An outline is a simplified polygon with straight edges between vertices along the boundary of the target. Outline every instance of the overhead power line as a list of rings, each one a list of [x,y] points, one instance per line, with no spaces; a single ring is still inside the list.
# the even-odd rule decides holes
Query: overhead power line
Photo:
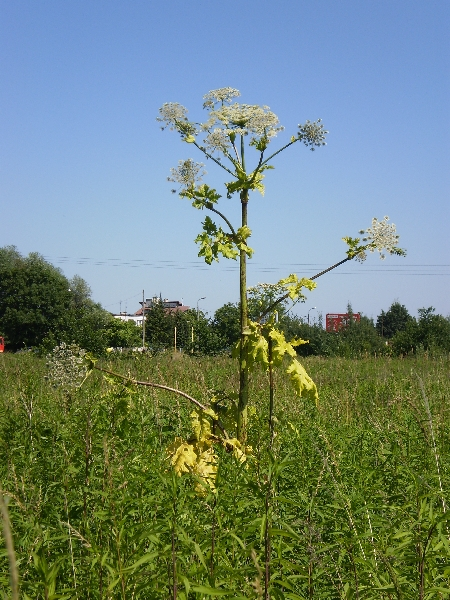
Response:
[[[119,268],[138,268],[186,270],[207,270],[211,268],[202,261],[180,261],[164,260],[150,261],[143,259],[132,259],[110,258],[98,259],[91,257],[69,257],[65,256],[53,257],[45,256],[44,258],[53,264],[84,265]],[[387,265],[383,267],[366,265],[355,265],[355,270],[349,271],[347,266],[345,271],[337,269],[333,274],[340,275],[355,275],[378,272],[389,273],[395,273],[412,276],[439,276],[450,275],[450,264],[405,264],[401,265]],[[279,263],[272,265],[250,260],[247,267],[252,271],[263,272],[276,272],[289,269],[306,274],[313,274],[330,265],[323,263]],[[222,271],[236,271],[240,266],[231,264],[215,266]]]

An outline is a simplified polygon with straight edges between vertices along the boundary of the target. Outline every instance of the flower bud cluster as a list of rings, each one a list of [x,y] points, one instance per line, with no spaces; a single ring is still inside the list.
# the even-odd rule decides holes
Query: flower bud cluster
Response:
[[[318,147],[326,145],[325,139],[328,131],[324,130],[324,126],[321,122],[321,118],[316,121],[311,123],[308,119],[303,125],[301,124],[298,125],[299,130],[298,137],[299,140],[303,141],[303,143],[313,151],[315,150],[314,146]]]
[[[63,342],[60,345],[55,347],[52,352],[47,357],[47,379],[56,387],[60,387],[66,390],[77,388],[83,381],[86,376],[87,371],[87,367],[85,359],[86,351],[82,349],[76,344],[67,344]]]

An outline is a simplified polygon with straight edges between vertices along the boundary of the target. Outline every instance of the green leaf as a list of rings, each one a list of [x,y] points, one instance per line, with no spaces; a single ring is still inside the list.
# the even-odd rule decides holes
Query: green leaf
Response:
[[[208,215],[203,222],[203,233],[199,234],[195,240],[196,243],[200,244],[199,257],[203,257],[208,264],[212,264],[213,260],[218,262],[220,254],[225,258],[236,259],[239,253],[238,247],[232,235],[224,232],[222,228],[216,225]]]
[[[124,572],[134,571],[135,569],[143,564],[147,563],[151,561],[159,556],[159,552],[154,552],[152,553],[148,553],[143,556],[134,563],[124,569]]]
[[[236,591],[232,590],[227,590],[200,585],[191,586],[191,590],[197,593],[210,595],[211,596],[219,596],[234,595]]]

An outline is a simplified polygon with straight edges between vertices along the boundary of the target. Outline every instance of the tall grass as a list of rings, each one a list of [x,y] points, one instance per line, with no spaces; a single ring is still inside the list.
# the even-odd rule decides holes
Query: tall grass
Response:
[[[3,355],[0,362],[0,452],[1,494],[9,499],[8,508],[22,598],[131,599],[173,598],[190,599],[214,597],[257,598],[264,597],[302,599],[398,598],[425,599],[450,597],[449,494],[450,437],[449,432],[449,359],[306,359],[308,369],[319,388],[320,402],[318,408],[293,396],[285,380],[275,375],[274,436],[272,452],[268,422],[269,392],[267,373],[254,373],[250,394],[257,413],[250,420],[249,437],[254,456],[243,465],[220,447],[216,493],[197,494],[192,477],[175,477],[164,452],[175,436],[188,437],[190,406],[167,392],[109,383],[95,374],[80,391],[65,392],[53,389],[45,379],[45,361],[31,355]],[[134,378],[178,387],[205,403],[213,390],[237,388],[234,364],[227,358],[160,357],[114,358],[103,365]],[[11,598],[11,553],[3,535],[0,547],[0,592]],[[270,563],[266,571],[267,534],[270,540]]]

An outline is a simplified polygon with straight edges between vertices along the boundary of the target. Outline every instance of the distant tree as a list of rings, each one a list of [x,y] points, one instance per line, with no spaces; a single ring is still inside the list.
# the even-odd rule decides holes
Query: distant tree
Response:
[[[92,303],[91,297],[92,291],[90,287],[84,279],[77,275],[76,275],[71,279],[69,281],[69,289],[71,293],[71,301],[72,305],[78,308],[84,307]]]
[[[434,307],[418,309],[419,342],[425,350],[430,350],[434,349],[439,350],[450,351],[450,321],[441,315],[435,313]]]
[[[404,330],[398,331],[392,339],[392,345],[394,353],[401,354],[416,353],[421,350],[425,351],[450,352],[450,320],[440,315],[434,314],[436,310],[432,307],[422,308],[418,310],[418,319],[411,318],[408,322]]]
[[[334,337],[323,329],[321,322],[313,325],[309,325],[296,315],[292,316],[288,314],[283,317],[281,324],[281,328],[287,340],[297,338],[307,340],[308,343],[296,347],[297,353],[301,356],[308,356],[313,355],[328,356],[334,354]]]
[[[173,349],[175,345],[175,327],[177,349],[194,354],[216,354],[222,351],[224,345],[223,341],[204,314],[193,309],[186,311],[169,310],[164,308],[162,303],[157,303],[146,313],[146,338],[149,348],[155,351],[160,351],[166,349]]]
[[[113,317],[112,317],[106,326],[105,331],[105,340],[108,347],[119,348],[117,347],[127,348],[140,347],[142,344],[142,329],[132,321],[125,322]]]
[[[390,339],[398,332],[406,329],[407,324],[412,318],[405,306],[398,302],[394,302],[386,313],[383,310],[377,318],[376,327],[377,332],[383,337]]]
[[[167,348],[171,345],[173,348],[173,329],[174,325],[170,316],[164,308],[162,302],[154,303],[151,309],[146,312],[145,322],[146,334],[146,342],[149,348],[155,351],[159,351]]]
[[[336,332],[328,332],[324,330],[320,318],[318,324],[310,325],[306,324],[298,317],[285,316],[282,323],[282,328],[287,338],[302,338],[310,343],[296,347],[297,353],[302,356],[316,355],[327,356],[359,357],[366,355],[378,355],[386,353],[388,349],[383,341],[377,334],[373,321],[362,314],[359,321],[354,321],[352,307],[349,303],[347,310],[349,317],[347,325]]]
[[[213,327],[212,320],[208,319],[205,314],[200,311],[198,314],[195,310],[190,310],[183,314],[188,321],[191,333],[193,333],[193,343],[190,342],[190,346],[186,347],[186,351],[190,351],[194,354],[198,354],[215,355],[221,353],[226,349],[222,338]]]
[[[21,255],[14,246],[0,248],[0,331],[5,337],[9,349],[15,350],[26,347],[42,345],[43,341],[50,335],[56,340],[61,339],[62,334],[66,329],[70,320],[68,314],[71,303],[69,288],[69,283],[60,270],[45,261],[43,257],[36,253],[31,253],[26,258]]]
[[[386,345],[377,333],[373,320],[361,314],[359,321],[349,320],[349,325],[341,330],[336,334],[331,334],[336,336],[336,346],[334,350],[336,355],[348,357],[357,357],[367,355],[380,355],[386,353],[387,349]]]
[[[76,343],[81,347],[96,354],[102,354],[118,334],[120,325],[114,323],[113,317],[98,304],[92,301],[90,287],[81,277],[76,276],[69,281],[59,269],[50,264],[40,254],[32,253],[24,258],[14,246],[0,248],[0,335],[5,336],[8,350],[16,350],[26,347],[36,347],[49,350],[61,342]]]
[[[235,345],[240,338],[240,307],[239,303],[227,303],[221,307],[216,311],[212,322],[212,326],[217,335],[221,337],[224,348],[230,348]]]

